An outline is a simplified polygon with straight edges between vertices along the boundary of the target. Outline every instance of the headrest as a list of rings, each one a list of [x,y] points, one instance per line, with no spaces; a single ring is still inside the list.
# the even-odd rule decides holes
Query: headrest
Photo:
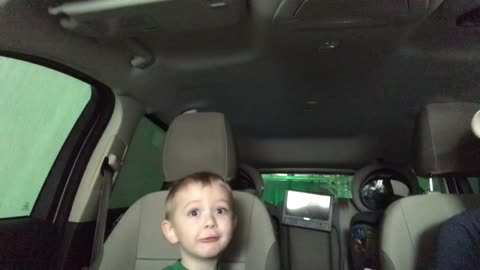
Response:
[[[174,181],[193,173],[201,171],[208,171],[218,174],[227,180],[233,179],[236,171],[236,155],[230,126],[226,119],[222,113],[187,113],[176,117],[170,126],[167,132],[163,155],[163,171],[167,182]]]
[[[365,195],[363,192],[364,187],[373,180],[382,179],[388,180],[395,180],[405,184],[409,191],[409,195],[418,194],[419,192],[419,188],[417,178],[411,169],[406,167],[378,160],[364,167],[355,172],[352,182],[352,200],[356,208],[361,212],[378,211],[382,211],[381,207],[387,207],[387,204],[383,205],[380,201],[381,198],[376,198],[377,209],[370,208],[365,199]],[[389,198],[388,204],[389,204],[396,199],[395,192],[391,194],[391,199]],[[390,185],[394,185],[394,182],[392,181]],[[373,175],[376,178],[372,178]],[[388,192],[383,194],[389,194]]]
[[[420,114],[417,120],[416,135],[415,133],[416,157],[415,168],[418,175],[424,176],[453,173],[470,174],[477,174],[480,170],[480,140],[474,134],[472,130],[472,118],[480,108],[480,105],[475,103],[443,103],[439,104],[428,104]]]
[[[263,193],[264,187],[264,182],[262,177],[259,171],[255,168],[247,164],[244,163],[239,165],[237,175],[233,181],[230,184],[231,187],[236,190],[240,190],[248,192],[254,195],[261,199]]]

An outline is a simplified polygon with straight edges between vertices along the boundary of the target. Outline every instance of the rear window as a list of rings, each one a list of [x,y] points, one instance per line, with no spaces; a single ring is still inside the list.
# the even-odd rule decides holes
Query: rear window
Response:
[[[352,193],[351,191],[353,175],[323,174],[294,174],[275,173],[271,174],[261,174],[264,181],[264,189],[262,197],[262,200],[273,205],[279,205],[284,202],[285,192],[287,190],[302,191],[306,192],[330,195],[339,198],[343,198],[352,199]]]
[[[420,188],[424,193],[429,192],[435,192],[446,193],[445,187],[442,183],[441,178],[437,177],[425,178],[421,177],[417,177],[417,180]]]

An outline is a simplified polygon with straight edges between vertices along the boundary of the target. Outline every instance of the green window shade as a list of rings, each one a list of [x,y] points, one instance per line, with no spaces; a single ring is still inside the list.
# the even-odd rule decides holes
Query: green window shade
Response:
[[[324,194],[335,196],[337,198],[352,198],[351,190],[352,186],[352,176],[348,175],[309,174],[261,174],[264,181],[264,189],[262,197],[262,200],[273,205],[279,205],[283,203],[286,190],[302,191],[306,192]]]
[[[163,175],[161,163],[161,158],[163,151],[165,136],[165,132],[156,125],[146,118],[143,118],[137,128],[125,158],[124,164],[114,186],[109,207],[112,208],[124,208],[128,207],[141,197],[149,193],[161,190],[163,183]]]
[[[90,85],[67,75],[45,67],[27,62],[4,57],[0,57],[0,125],[0,218],[8,218],[26,216],[30,215],[35,202],[56,158],[75,123],[91,98],[92,91]]]

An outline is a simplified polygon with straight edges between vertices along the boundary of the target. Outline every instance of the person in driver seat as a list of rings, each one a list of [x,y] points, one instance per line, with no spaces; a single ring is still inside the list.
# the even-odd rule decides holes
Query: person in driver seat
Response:
[[[180,250],[181,260],[163,270],[170,270],[184,269],[193,270],[211,270],[218,269],[219,257],[228,245],[232,237],[237,221],[233,206],[233,197],[231,189],[221,176],[207,172],[199,172],[188,176],[174,183],[170,189],[166,199],[166,210],[165,219],[162,223],[162,230],[167,240],[172,244],[177,244]]]
[[[438,236],[437,243],[437,247],[434,262],[434,270],[476,270],[480,269],[480,209],[472,209],[453,217],[441,226]]]

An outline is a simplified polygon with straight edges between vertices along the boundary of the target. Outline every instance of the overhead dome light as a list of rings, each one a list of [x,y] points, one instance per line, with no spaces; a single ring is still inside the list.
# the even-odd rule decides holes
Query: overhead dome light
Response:
[[[472,130],[476,137],[480,138],[480,110],[476,112],[473,117],[471,123]]]
[[[339,47],[340,45],[340,41],[338,40],[328,40],[320,43],[318,47],[318,50],[335,49]]]

